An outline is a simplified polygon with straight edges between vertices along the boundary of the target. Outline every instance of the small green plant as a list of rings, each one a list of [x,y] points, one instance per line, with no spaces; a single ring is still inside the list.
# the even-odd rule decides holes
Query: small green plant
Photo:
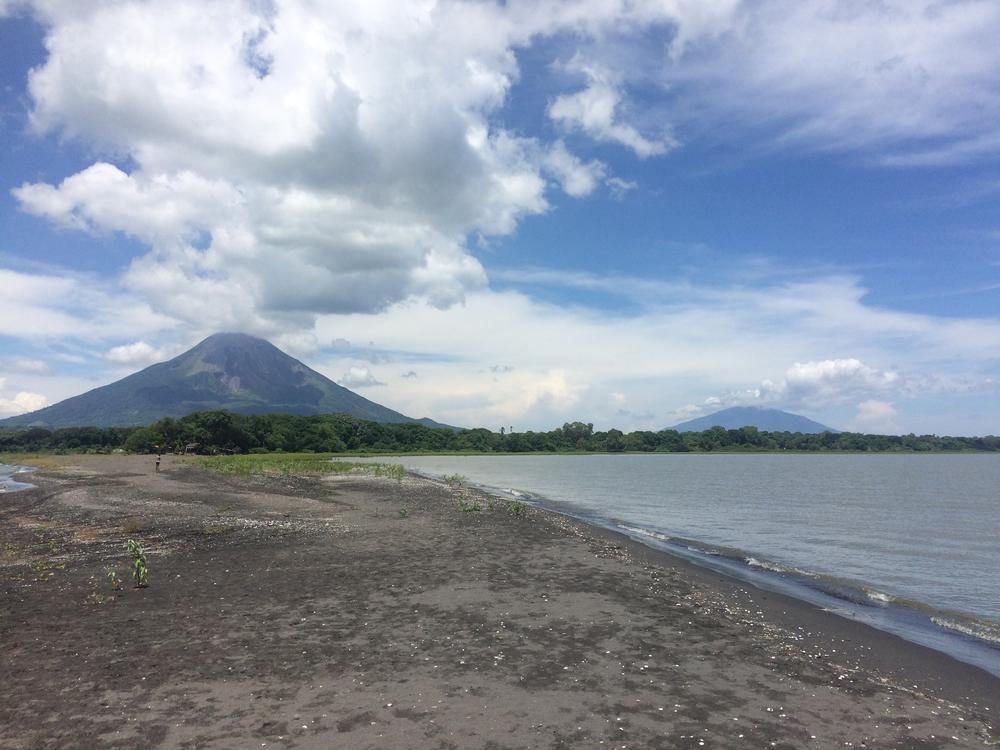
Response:
[[[517,500],[513,500],[508,503],[507,508],[507,512],[512,515],[518,516],[523,514],[526,507],[524,503]]]
[[[483,509],[478,503],[474,502],[468,502],[464,500],[460,499],[458,502],[458,507],[461,512],[479,512]]]
[[[402,520],[403,519],[407,518],[409,514],[409,511],[404,508],[399,510],[399,516]]]
[[[142,546],[136,540],[130,539],[126,541],[126,548],[132,559],[131,571],[135,582],[136,588],[141,588],[148,585],[148,570],[146,553]]]
[[[115,590],[121,590],[121,581],[116,570],[112,568],[108,568],[106,572],[106,576],[112,589]]]
[[[442,476],[442,478],[450,487],[455,488],[460,486],[468,479],[463,475],[456,473]]]

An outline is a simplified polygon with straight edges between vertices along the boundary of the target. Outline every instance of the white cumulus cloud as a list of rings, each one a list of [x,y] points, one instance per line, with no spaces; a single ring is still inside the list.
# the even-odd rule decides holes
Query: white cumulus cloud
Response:
[[[153,347],[144,341],[138,341],[133,343],[112,347],[104,353],[104,358],[108,361],[119,365],[144,367],[166,359],[170,356],[167,351]]]
[[[549,117],[568,129],[579,129],[596,140],[616,143],[631,149],[640,158],[663,154],[678,144],[668,135],[649,137],[643,135],[632,125],[624,121],[622,111],[624,96],[621,88],[607,72],[589,65],[575,64],[587,79],[586,87],[574,93],[561,95],[554,100],[548,110]]]
[[[606,171],[605,165],[597,160],[584,163],[575,155],[569,152],[563,143],[559,140],[543,159],[543,167],[554,175],[566,193],[574,197],[581,197],[591,194],[600,182]]]
[[[19,391],[8,399],[3,393],[6,383],[5,379],[0,378],[0,415],[9,416],[14,416],[42,408],[48,404],[48,399],[44,395],[28,391]]]
[[[878,393],[892,390],[901,385],[901,376],[896,372],[879,370],[869,366],[854,357],[793,364],[785,374],[784,380],[776,385],[770,384],[761,391],[765,397],[779,398],[795,403],[839,400],[857,393]],[[773,396],[768,392],[774,388]]]
[[[673,131],[742,133],[755,122],[769,139],[820,148],[880,149],[882,159],[958,159],[1000,148],[1000,95],[996,90],[1000,6],[990,0],[801,3],[680,0],[528,3],[381,1],[341,3],[162,0],[82,3],[39,0],[24,3],[46,27],[44,61],[29,73],[30,118],[35,132],[77,139],[103,158],[60,181],[25,183],[13,191],[22,209],[71,229],[125,233],[150,247],[120,278],[126,292],[141,296],[156,313],[210,329],[307,330],[318,314],[382,311],[407,298],[444,308],[487,286],[486,273],[466,241],[469,236],[510,235],[524,217],[549,212],[551,190],[587,197],[603,182],[619,197],[635,187],[597,160],[580,158],[560,139],[547,142],[544,121],[517,132],[505,126],[504,109],[522,76],[520,52],[559,37],[551,63],[577,78],[551,92],[546,116],[567,131],[623,146],[642,159],[674,149]]]
[[[599,161],[583,161],[558,141],[551,144],[508,131],[492,120],[520,75],[515,48],[561,27],[588,34],[636,13],[622,5],[613,12],[551,7],[538,10],[473,3],[338,3],[319,5],[297,0],[275,5],[227,1],[206,5],[188,0],[88,4],[36,3],[36,14],[48,27],[45,62],[30,73],[31,121],[37,132],[59,132],[128,159],[129,169],[102,160],[57,184],[26,183],[13,192],[24,210],[74,229],[125,233],[151,246],[148,254],[135,260],[122,279],[126,287],[174,318],[261,329],[268,321],[303,326],[317,313],[379,310],[408,297],[447,307],[487,283],[483,268],[464,243],[468,234],[501,235],[512,232],[522,217],[550,210],[545,194],[555,186],[578,198],[592,192],[607,172]]]
[[[352,388],[378,386],[382,386],[386,384],[378,380],[374,374],[369,368],[361,366],[352,366],[337,382],[341,385],[347,388]]]
[[[64,273],[31,273],[0,268],[0,334],[12,338],[38,340],[61,339],[72,342],[92,341],[106,337],[130,337],[151,331],[159,333],[177,325],[175,320],[153,310],[150,304],[93,278]]]
[[[853,420],[853,426],[855,430],[862,432],[885,434],[899,433],[899,427],[897,419],[898,415],[896,410],[890,402],[871,399],[861,402],[857,406],[857,413]]]
[[[783,377],[777,380],[765,379],[755,387],[732,390],[721,395],[707,397],[700,405],[690,404],[674,412],[674,416],[681,413],[689,417],[709,413],[732,406],[766,406],[786,408],[823,408],[848,403],[860,397],[891,393],[900,394],[909,386],[899,372],[875,369],[855,358],[845,358],[802,362],[796,362],[786,370]]]

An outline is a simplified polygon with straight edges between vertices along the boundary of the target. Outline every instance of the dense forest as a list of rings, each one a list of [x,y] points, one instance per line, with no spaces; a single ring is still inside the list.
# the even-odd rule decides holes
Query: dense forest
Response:
[[[622,432],[618,430],[594,431],[592,424],[573,422],[548,432],[495,432],[485,429],[453,430],[410,423],[380,424],[341,414],[310,416],[274,414],[244,416],[224,411],[205,411],[178,418],[164,418],[148,426],[135,428],[64,428],[53,430],[34,428],[13,432],[0,432],[0,452],[107,452],[118,450],[133,452],[195,452],[204,454],[263,452],[388,452],[411,451],[438,452],[581,452],[860,451],[881,452],[1000,451],[1000,437],[889,436],[854,433],[822,433],[762,432],[753,427],[728,430],[717,426],[701,432],[680,433],[674,430]]]

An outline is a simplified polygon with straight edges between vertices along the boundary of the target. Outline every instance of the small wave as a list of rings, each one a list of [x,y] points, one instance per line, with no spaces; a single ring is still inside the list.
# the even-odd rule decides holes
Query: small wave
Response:
[[[785,573],[790,572],[788,568],[768,561],[760,560],[754,557],[745,557],[744,562],[749,566],[778,573]]]
[[[872,589],[863,589],[866,596],[871,600],[881,605],[887,605],[896,600],[891,595]]]
[[[930,620],[939,627],[994,644],[1000,646],[1000,624],[977,621],[970,621],[960,622],[953,619],[934,616]]]
[[[673,538],[668,535],[646,529],[619,524],[619,528],[624,531],[665,542],[669,541]]]
[[[817,574],[791,566],[784,565],[767,560],[763,560],[751,556],[743,558],[743,562],[749,566],[774,573],[785,575],[790,575],[806,579],[813,580],[818,579]]]

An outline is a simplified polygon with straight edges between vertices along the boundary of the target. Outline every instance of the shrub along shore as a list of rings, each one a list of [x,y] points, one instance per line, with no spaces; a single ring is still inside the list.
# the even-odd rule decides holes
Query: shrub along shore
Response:
[[[960,437],[909,434],[904,436],[825,432],[817,434],[760,431],[751,426],[728,430],[717,426],[701,432],[680,432],[670,429],[624,433],[616,429],[595,432],[591,423],[571,422],[548,432],[434,428],[416,423],[381,424],[342,414],[304,416],[285,414],[242,415],[224,411],[203,411],[180,418],[164,418],[144,427],[74,427],[51,430],[40,427],[0,433],[0,452],[195,452],[203,454],[231,453],[312,452],[529,453],[614,452],[665,453],[704,452],[1000,452],[1000,436]]]

